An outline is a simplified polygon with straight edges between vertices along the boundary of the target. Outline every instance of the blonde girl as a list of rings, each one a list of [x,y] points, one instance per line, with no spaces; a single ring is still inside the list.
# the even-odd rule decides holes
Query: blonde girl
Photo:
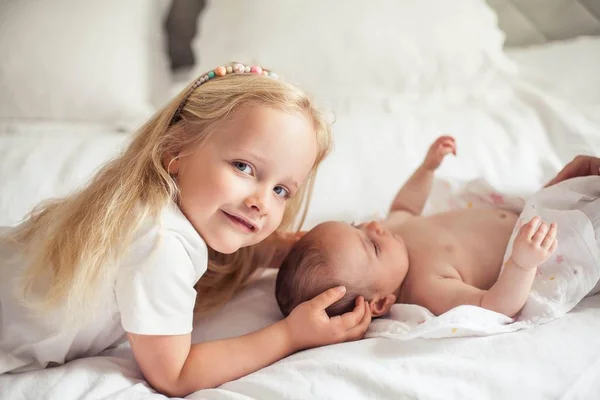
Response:
[[[95,355],[127,338],[145,378],[161,393],[181,397],[203,388],[212,388],[261,368],[301,349],[361,338],[371,318],[361,298],[353,312],[330,320],[323,310],[343,296],[344,288],[334,288],[295,309],[287,318],[261,330],[241,337],[195,344],[190,343],[194,310],[205,313],[216,310],[227,301],[261,264],[276,266],[286,248],[273,232],[291,229],[293,224],[301,221],[308,205],[316,170],[330,148],[329,127],[304,93],[257,66],[230,63],[201,76],[141,128],[121,155],[103,167],[87,186],[68,197],[42,205],[22,224],[4,234],[0,246],[0,373],[25,371],[67,362],[75,358]]]

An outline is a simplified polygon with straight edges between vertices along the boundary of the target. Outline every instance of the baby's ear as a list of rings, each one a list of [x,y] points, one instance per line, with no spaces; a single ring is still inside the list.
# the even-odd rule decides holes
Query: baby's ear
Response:
[[[378,317],[388,313],[391,307],[396,301],[396,296],[392,294],[386,295],[376,295],[369,301],[369,305],[371,310],[371,312],[374,317]]]

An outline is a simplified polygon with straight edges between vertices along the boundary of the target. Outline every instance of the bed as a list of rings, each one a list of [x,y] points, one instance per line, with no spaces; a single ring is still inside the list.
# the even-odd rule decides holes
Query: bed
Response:
[[[577,153],[600,155],[600,37],[584,37],[504,50],[505,34],[498,29],[496,14],[483,1],[467,0],[378,1],[378,7],[363,8],[358,1],[345,1],[347,22],[336,25],[336,32],[330,31],[330,16],[340,4],[311,1],[285,3],[261,1],[249,3],[226,0],[206,4],[193,47],[199,61],[183,81],[225,59],[259,60],[310,91],[334,121],[335,149],[320,171],[305,229],[327,218],[359,222],[384,211],[398,187],[418,164],[431,140],[443,132],[456,136],[459,156],[446,160],[438,175],[446,179],[483,178],[505,192],[529,193],[538,188]],[[129,133],[183,84],[172,80],[162,38],[154,33],[169,9],[164,1],[108,1],[104,7],[74,0],[57,0],[53,6],[22,0],[0,12],[0,26],[9,31],[0,36],[0,52],[14,55],[0,69],[0,225],[14,225],[41,199],[68,194],[127,143]],[[394,399],[405,398],[432,399],[591,399],[600,394],[600,296],[587,298],[565,317],[534,329],[493,336],[401,341],[379,337],[300,352],[236,381],[189,395],[190,399]],[[36,372],[0,376],[0,399],[164,399],[145,382],[126,343],[99,356]],[[265,270],[218,313],[195,321],[194,342],[234,336],[255,330],[282,318],[273,297],[275,272]],[[88,26],[88,40],[95,41],[95,51],[53,30],[40,41],[41,32],[52,27],[43,15],[52,14],[54,24],[61,24],[61,17],[51,10],[64,8]],[[77,46],[73,60],[66,61],[60,43]],[[351,32],[374,32],[378,26],[382,32],[361,38]],[[27,45],[40,46],[31,54],[22,52]],[[359,50],[372,60],[362,65]],[[424,14],[433,30],[417,19]],[[38,68],[41,61],[60,68]],[[108,28],[119,35],[101,35]],[[389,37],[412,39],[388,42]],[[85,26],[74,23],[73,33]]]

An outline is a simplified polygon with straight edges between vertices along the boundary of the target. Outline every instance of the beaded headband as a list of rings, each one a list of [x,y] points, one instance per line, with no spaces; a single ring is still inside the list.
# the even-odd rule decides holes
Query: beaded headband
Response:
[[[180,119],[180,115],[188,100],[192,93],[200,86],[210,80],[230,74],[249,74],[262,75],[277,79],[278,79],[278,75],[273,72],[255,65],[254,66],[246,65],[239,63],[236,63],[218,67],[210,71],[196,79],[185,96],[182,100],[173,117],[170,123],[170,127]]]

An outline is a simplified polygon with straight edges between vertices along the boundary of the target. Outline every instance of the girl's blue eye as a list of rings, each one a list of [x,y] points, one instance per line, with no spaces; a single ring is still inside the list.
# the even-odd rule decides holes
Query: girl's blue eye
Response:
[[[234,167],[243,173],[250,175],[254,174],[253,173],[252,167],[247,163],[239,161],[234,161],[232,164]]]
[[[286,199],[290,197],[290,194],[288,190],[281,186],[276,186],[273,190],[276,194],[278,196]]]

